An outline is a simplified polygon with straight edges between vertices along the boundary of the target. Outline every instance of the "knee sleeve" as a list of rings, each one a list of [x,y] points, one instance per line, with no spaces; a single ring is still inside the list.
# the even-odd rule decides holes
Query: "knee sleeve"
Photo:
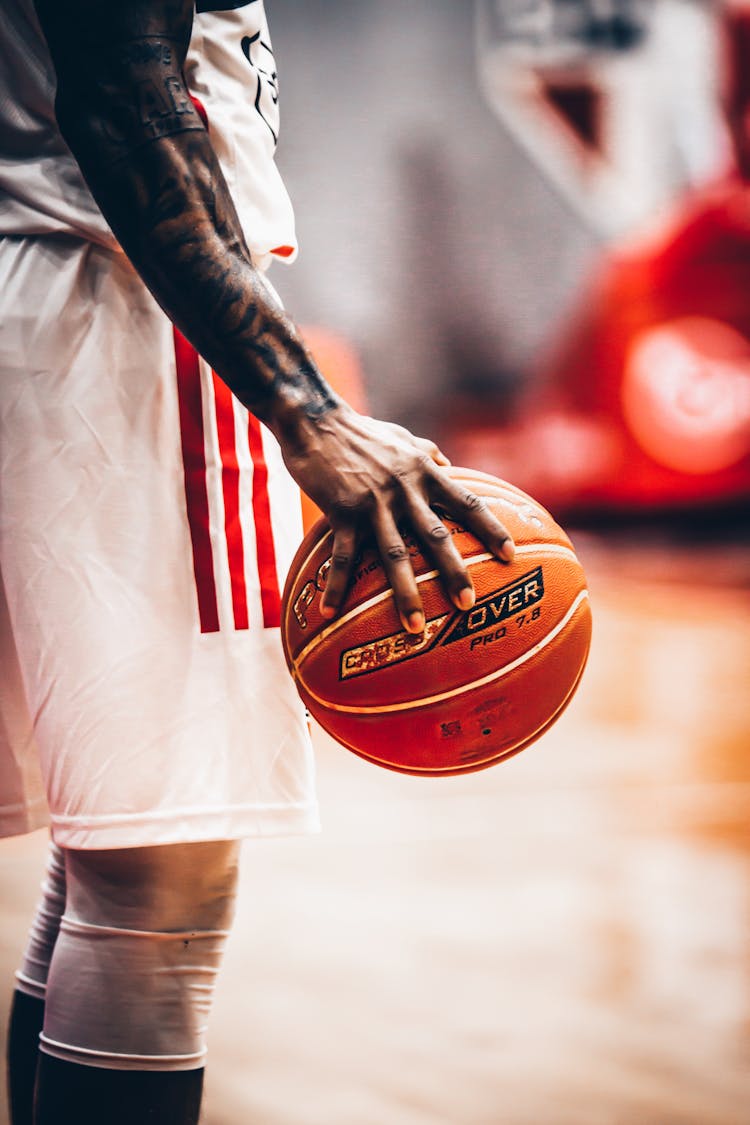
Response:
[[[61,849],[51,842],[45,876],[42,886],[42,894],[28,938],[21,967],[16,974],[18,990],[44,1001],[50,961],[58,934],[61,917],[65,908],[66,892],[65,861]]]
[[[41,1050],[60,1059],[81,1064],[123,1070],[185,1070],[204,1066],[205,1034],[212,996],[233,910],[236,869],[234,846],[224,845],[186,845],[152,850],[161,852],[158,869],[135,861],[133,885],[127,887],[127,860],[120,854],[112,879],[102,875],[102,865],[92,868],[83,853],[67,853],[68,905],[63,915],[50,971]],[[184,868],[185,851],[198,848],[203,857],[200,873],[194,880]]]

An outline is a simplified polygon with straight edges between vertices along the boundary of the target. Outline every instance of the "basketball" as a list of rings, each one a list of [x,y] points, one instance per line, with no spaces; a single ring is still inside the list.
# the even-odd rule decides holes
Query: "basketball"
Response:
[[[406,538],[424,607],[427,626],[421,636],[404,631],[375,545],[362,549],[342,611],[333,621],[320,616],[320,601],[330,563],[332,531],[322,518],[308,531],[292,562],[282,601],[282,636],[287,663],[301,697],[313,717],[333,738],[362,758],[392,770],[419,775],[453,775],[485,768],[522,750],[540,737],[560,715],[579,684],[590,648],[591,618],[585,575],[568,536],[538,502],[506,482],[472,470],[451,468],[450,475],[484,498],[514,538],[517,554],[510,565],[493,557],[473,535],[451,519],[445,520],[474,583],[477,601],[470,611],[461,611],[448,599],[435,568],[413,539]]]

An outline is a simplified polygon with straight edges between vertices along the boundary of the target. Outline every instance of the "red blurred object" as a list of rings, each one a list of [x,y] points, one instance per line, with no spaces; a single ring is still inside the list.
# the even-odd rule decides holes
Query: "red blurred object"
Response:
[[[539,364],[532,383],[547,388],[523,406],[514,424],[501,430],[473,426],[455,435],[448,448],[452,455],[487,471],[501,472],[555,510],[667,507],[735,503],[750,494],[750,187],[734,176],[686,201],[668,228],[657,237],[612,253],[593,279],[563,335]]]
[[[734,148],[735,167],[724,179],[678,201],[669,222],[655,235],[609,251],[564,330],[531,372],[532,392],[511,425],[457,425],[443,438],[452,457],[513,480],[554,510],[679,508],[731,505],[750,499],[750,2],[729,3],[722,13],[722,101]]]

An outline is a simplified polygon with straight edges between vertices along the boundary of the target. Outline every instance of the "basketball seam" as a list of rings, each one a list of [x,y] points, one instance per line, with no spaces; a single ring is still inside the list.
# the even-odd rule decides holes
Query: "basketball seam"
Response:
[[[309,641],[291,661],[293,673],[297,675],[299,664],[305,660],[314,649],[350,620],[362,612],[393,597],[393,590],[389,587],[360,603],[325,627]],[[535,543],[516,547],[515,556],[543,553],[560,555],[579,563],[574,551],[561,545],[541,543]],[[494,555],[487,551],[476,555],[467,557],[463,560],[467,566],[495,559]],[[417,584],[439,577],[439,570],[433,569],[415,577]],[[288,604],[291,606],[291,597]]]
[[[488,768],[520,753],[544,734],[556,721],[567,707],[574,695],[579,685],[588,660],[589,647],[587,647],[582,659],[578,673],[567,694],[553,713],[519,744],[513,745],[486,760],[468,763],[462,767],[454,765],[444,767],[430,766],[420,767],[415,765],[405,766],[398,765],[359,749],[347,741],[339,733],[329,735],[348,749],[365,760],[382,767],[413,776],[457,776],[483,769]]]
[[[588,599],[588,590],[584,589],[577,596],[564,616],[536,645],[504,667],[468,683],[435,695],[393,704],[365,705],[347,705],[334,703],[324,699],[311,690],[302,680],[295,663],[294,675],[303,690],[309,697],[329,711],[350,714],[384,714],[407,710],[414,710],[453,698],[500,679],[504,677],[534,657],[551,643],[567,625],[583,602]],[[538,551],[538,544],[533,548]]]

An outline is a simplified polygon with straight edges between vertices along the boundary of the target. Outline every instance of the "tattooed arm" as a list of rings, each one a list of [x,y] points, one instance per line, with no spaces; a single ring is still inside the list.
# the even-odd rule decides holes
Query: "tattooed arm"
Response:
[[[286,463],[298,483],[320,505],[334,528],[333,562],[325,595],[326,612],[333,614],[342,602],[360,535],[374,532],[406,628],[419,632],[424,624],[419,594],[398,523],[404,518],[434,558],[455,603],[465,609],[474,601],[470,578],[444,527],[429,505],[437,504],[472,529],[501,558],[513,557],[509,534],[478,499],[450,481],[439,465],[446,463],[436,447],[395,426],[361,417],[335,396],[315,366],[289,318],[274,306],[254,266],[230,195],[208,135],[185,87],[183,67],[192,29],[192,0],[36,0],[36,8],[56,66],[58,81],[56,110],[59,126],[115,236],[163,309],[239,398],[279,439]]]

